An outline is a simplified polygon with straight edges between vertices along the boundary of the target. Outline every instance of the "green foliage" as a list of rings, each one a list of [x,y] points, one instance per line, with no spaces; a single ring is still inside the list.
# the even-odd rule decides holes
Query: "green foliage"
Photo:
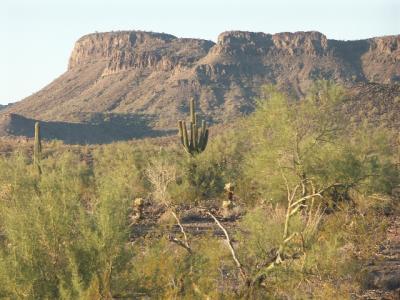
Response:
[[[232,129],[225,130],[223,135],[219,135],[212,139],[208,145],[207,151],[188,159],[177,159],[177,183],[171,186],[171,192],[172,198],[180,202],[192,203],[203,200],[207,200],[220,197],[223,192],[225,182],[235,182],[241,180],[243,154],[245,154],[248,146],[245,139],[246,133]],[[169,161],[175,160],[170,152]]]
[[[271,255],[270,251],[279,245],[282,239],[283,230],[285,219],[285,212],[283,208],[273,207],[258,207],[247,213],[241,222],[240,227],[246,234],[239,234],[238,237],[240,241],[240,248],[242,252],[242,257],[244,257],[246,265],[257,265],[262,263],[268,259]],[[299,227],[297,223],[295,227]]]
[[[94,179],[84,163],[80,162],[77,156],[67,152],[56,161],[42,161],[45,171],[39,179],[31,173],[23,157],[18,156],[7,160],[1,160],[2,167],[7,164],[13,164],[12,173],[1,176],[0,186],[10,186],[6,199],[0,202],[0,228],[5,237],[1,241],[1,272],[0,295],[13,298],[24,297],[35,299],[55,298],[76,299],[86,298],[86,292],[96,283],[99,295],[103,298],[110,298],[111,293],[119,289],[123,269],[127,268],[131,250],[125,246],[128,238],[127,215],[127,200],[119,202],[120,190],[118,186],[102,186],[96,190],[94,186]]]
[[[299,182],[303,182],[309,191],[312,187],[308,184],[311,180],[317,190],[334,185],[346,191],[350,188],[361,187],[371,193],[384,189],[387,193],[390,188],[398,182],[398,175],[391,157],[393,157],[393,147],[390,147],[392,136],[385,130],[374,128],[368,124],[354,129],[341,111],[344,100],[342,89],[334,84],[327,82],[317,82],[305,100],[299,102],[288,100],[286,96],[272,87],[265,87],[265,94],[268,98],[259,102],[257,111],[246,121],[252,146],[245,158],[244,176],[257,192],[259,197],[275,203],[285,201],[285,189],[282,183],[281,170],[284,170],[289,182],[293,186]]]
[[[150,241],[144,241],[143,245],[147,251],[139,253],[134,259],[135,270],[136,286],[140,288],[136,291],[137,295],[147,295],[152,298],[174,299],[202,299],[208,297],[212,299],[232,299],[232,294],[231,287],[223,286],[223,282],[221,279],[220,269],[225,268],[224,261],[228,256],[227,251],[219,241],[211,237],[195,239],[193,245],[193,254],[189,256],[184,249],[170,243],[165,239]]]
[[[266,87],[254,113],[217,134],[207,145],[207,150],[187,158],[177,145],[158,140],[123,142],[99,146],[68,146],[57,143],[47,143],[40,161],[41,176],[32,168],[31,149],[21,149],[0,157],[0,298],[63,299],[159,298],[164,299],[241,299],[311,298],[332,299],[348,298],[350,293],[357,292],[363,279],[362,263],[374,253],[376,245],[382,241],[387,224],[384,216],[395,212],[396,204],[393,192],[399,185],[399,146],[398,133],[366,123],[356,125],[341,112],[346,101],[341,88],[329,82],[316,82],[304,100],[298,101],[289,98],[272,87]],[[181,211],[200,202],[202,209],[217,209],[223,196],[223,187],[226,182],[235,182],[235,202],[246,212],[237,223],[224,223],[233,241],[233,246],[250,279],[250,285],[242,284],[240,274],[224,241],[212,231],[208,234],[188,234],[191,252],[165,238],[176,226],[176,218],[167,226],[156,218],[160,207],[155,200],[168,201],[178,216],[186,215]],[[130,220],[133,200],[138,197],[145,199],[146,208],[144,225],[132,225]],[[293,202],[319,191],[319,195],[307,198],[292,207],[293,214],[288,220],[288,194],[293,195]],[[132,239],[132,229],[141,231],[142,227],[150,230],[146,236]],[[187,145],[203,145],[197,131],[197,140],[187,141]],[[279,250],[283,260],[269,268]],[[192,124],[197,124],[193,103],[191,109]],[[287,244],[282,240],[296,233]],[[170,171],[168,183],[163,176]],[[288,223],[288,234],[283,234]]]

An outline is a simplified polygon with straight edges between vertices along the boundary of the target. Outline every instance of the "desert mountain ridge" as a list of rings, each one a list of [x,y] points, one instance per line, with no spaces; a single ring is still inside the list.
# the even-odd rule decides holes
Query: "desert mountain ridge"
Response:
[[[387,107],[388,110],[398,110],[395,98],[400,96],[400,35],[386,36],[354,41],[331,40],[318,31],[269,34],[258,32],[232,31],[221,33],[216,43],[208,40],[180,38],[168,34],[138,31],[120,31],[85,35],[77,41],[70,57],[67,71],[40,91],[0,111],[0,135],[29,135],[31,123],[35,120],[43,121],[51,134],[42,133],[48,138],[57,138],[73,142],[105,142],[100,137],[102,133],[114,140],[168,133],[175,129],[177,120],[187,117],[188,99],[192,98],[196,100],[200,115],[212,123],[221,123],[252,111],[262,85],[270,83],[291,94],[301,98],[316,79],[328,79],[342,84],[350,90],[355,89],[353,96],[364,95],[366,90],[377,91],[377,97],[382,94],[395,108]]]

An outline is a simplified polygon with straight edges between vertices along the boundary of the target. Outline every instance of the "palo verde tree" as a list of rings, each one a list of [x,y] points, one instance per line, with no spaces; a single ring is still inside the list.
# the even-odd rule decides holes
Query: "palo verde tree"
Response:
[[[197,115],[195,112],[195,106],[194,99],[191,99],[190,104],[190,115],[191,119],[190,124],[190,134],[188,132],[185,120],[180,120],[178,124],[180,139],[181,137],[181,142],[186,152],[193,156],[200,153],[204,151],[207,145],[209,132],[205,121],[203,119],[199,128],[198,124]]]
[[[328,81],[317,81],[303,100],[297,101],[290,99],[274,87],[268,86],[264,88],[264,99],[259,101],[256,112],[247,120],[247,130],[249,134],[249,143],[253,146],[245,159],[244,175],[251,183],[253,188],[257,189],[260,195],[268,195],[268,200],[275,202],[286,201],[286,189],[282,179],[282,172],[284,172],[290,187],[300,185],[297,197],[301,198],[323,190],[325,195],[332,194],[331,200],[346,200],[348,191],[356,187],[364,190],[371,189],[374,182],[397,182],[395,178],[387,178],[391,172],[392,166],[386,157],[391,157],[391,149],[384,145],[389,145],[390,135],[386,135],[383,129],[377,128],[367,124],[359,124],[355,129],[342,109],[346,99],[345,92],[340,86]],[[381,183],[381,186],[388,186],[387,191],[394,185]]]
[[[339,208],[346,207],[346,201],[353,201],[348,207],[355,208],[355,197],[365,200],[364,195],[379,196],[382,200],[398,182],[393,162],[393,149],[389,147],[392,135],[381,128],[377,129],[368,124],[352,124],[343,109],[346,99],[345,91],[339,85],[326,81],[317,81],[304,99],[297,101],[278,91],[275,87],[267,86],[263,89],[263,99],[259,101],[255,113],[244,121],[240,130],[245,130],[248,134],[249,151],[244,155],[244,180],[240,182],[239,189],[246,184],[255,190],[255,195],[261,199],[262,205],[247,213],[242,224],[247,233],[238,239],[237,254],[239,273],[244,268],[246,282],[250,286],[248,298],[264,298],[282,273],[290,278],[288,270],[299,270],[298,274],[303,272],[304,262],[309,262],[309,267],[315,263],[309,258],[313,256],[327,263],[318,252],[317,239],[320,229],[323,225],[326,211],[337,213]],[[336,242],[327,246],[329,250],[336,248]],[[328,237],[336,233],[330,231]]]

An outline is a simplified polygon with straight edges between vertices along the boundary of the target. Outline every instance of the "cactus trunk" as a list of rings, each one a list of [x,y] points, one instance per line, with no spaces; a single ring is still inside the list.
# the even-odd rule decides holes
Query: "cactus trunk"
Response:
[[[195,103],[193,98],[190,102],[190,135],[188,132],[185,121],[180,120],[178,124],[179,134],[182,144],[186,152],[193,156],[193,155],[198,154],[204,151],[206,147],[208,140],[208,131],[207,126],[205,121],[203,120],[200,127],[198,127],[197,118],[195,111]]]
[[[41,161],[42,147],[41,143],[40,126],[39,122],[36,122],[35,125],[34,145],[34,165],[37,170],[40,175],[41,173]]]

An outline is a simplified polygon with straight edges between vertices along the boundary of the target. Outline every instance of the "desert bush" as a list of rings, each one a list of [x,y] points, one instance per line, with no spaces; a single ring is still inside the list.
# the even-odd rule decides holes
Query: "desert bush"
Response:
[[[11,195],[0,203],[1,220],[0,225],[2,235],[1,244],[1,274],[0,294],[5,297],[18,297],[37,299],[51,298],[80,299],[87,297],[88,292],[98,294],[99,298],[111,298],[111,294],[118,291],[130,253],[127,243],[129,235],[127,224],[127,200],[119,199],[120,187],[102,185],[96,190],[94,179],[87,170],[87,166],[79,160],[78,156],[66,151],[56,162],[50,158],[42,162],[42,174],[39,178],[26,158],[19,156],[1,162],[1,185],[7,184],[11,185]]]
[[[347,298],[351,294],[357,294],[362,286],[365,262],[377,251],[377,244],[384,242],[384,233],[388,224],[387,222],[382,222],[382,215],[371,206],[356,209],[348,203],[341,203],[334,214],[324,215],[318,213],[317,229],[307,241],[305,234],[308,224],[303,214],[299,214],[290,222],[290,230],[302,233],[298,238],[294,238],[285,248],[285,255],[282,262],[272,268],[268,268],[259,282],[254,282],[244,294],[256,298],[300,298],[319,297],[325,299]],[[240,223],[240,228],[235,237],[238,241],[237,252],[252,279],[259,278],[260,271],[271,262],[281,242],[285,216],[285,209],[279,206],[270,206],[258,207],[249,212]],[[357,199],[365,203],[366,199],[360,199],[361,195]]]
[[[188,187],[191,195],[189,198],[193,204],[193,200],[204,200],[221,197],[224,190],[224,186],[226,182],[235,182],[240,180],[242,169],[242,163],[243,155],[247,146],[246,140],[243,137],[247,134],[243,131],[232,129],[223,131],[225,133],[210,139],[207,149],[203,153],[192,158],[185,158],[183,167],[185,171],[182,178],[182,185]]]
[[[169,194],[168,189],[171,184],[175,183],[176,179],[176,170],[175,166],[163,158],[159,158],[150,160],[149,164],[145,171],[145,173],[152,186],[153,190],[152,194],[154,200],[167,205],[171,204],[171,199]]]
[[[192,244],[193,249],[193,253],[189,254],[184,249],[169,242],[165,239],[155,240],[146,240],[142,242],[146,250],[139,253],[134,259],[134,273],[136,290],[138,294],[147,295],[153,298],[157,298],[170,299],[174,298],[183,299],[200,299],[208,297],[214,299],[232,299],[234,294],[230,285],[224,286],[224,275],[220,269],[231,268],[230,264],[224,262],[228,255],[227,251],[219,241],[209,236],[208,237],[195,239]]]
[[[297,102],[289,99],[272,87],[266,87],[265,92],[267,99],[259,102],[257,110],[247,121],[247,129],[250,133],[252,149],[245,155],[245,163],[243,175],[247,180],[241,181],[251,186],[256,191],[255,196],[266,201],[277,203],[284,201],[285,189],[282,184],[281,171],[284,170],[290,184],[302,183],[304,192],[309,192],[313,187],[317,190],[330,187],[331,200],[336,201],[335,196],[345,198],[350,188],[361,188],[366,192],[387,192],[397,184],[399,179],[397,170],[393,160],[394,150],[392,143],[393,136],[389,131],[376,128],[369,124],[364,124],[354,128],[346,119],[341,110],[345,100],[340,86],[327,82],[318,82],[304,101]]]

